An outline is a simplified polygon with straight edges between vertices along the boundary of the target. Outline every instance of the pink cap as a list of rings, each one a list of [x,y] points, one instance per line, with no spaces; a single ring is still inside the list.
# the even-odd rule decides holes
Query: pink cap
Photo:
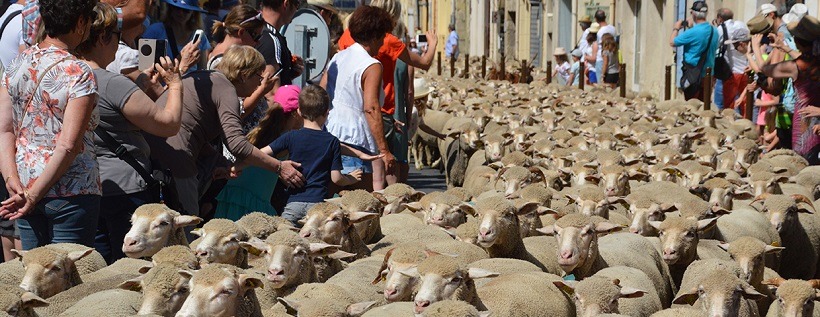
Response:
[[[289,113],[298,109],[299,105],[299,101],[298,101],[301,90],[298,86],[292,85],[286,85],[280,87],[276,92],[274,96],[274,101],[281,105],[285,113]]]

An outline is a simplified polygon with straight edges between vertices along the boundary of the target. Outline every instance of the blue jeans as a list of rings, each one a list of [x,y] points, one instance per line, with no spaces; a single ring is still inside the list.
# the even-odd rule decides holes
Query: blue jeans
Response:
[[[291,222],[295,227],[300,227],[302,226],[297,222],[302,219],[306,216],[308,210],[318,203],[300,202],[289,202],[285,207],[281,216]]]
[[[130,220],[136,208],[144,204],[156,202],[153,194],[148,190],[130,194],[125,194],[101,198],[100,205],[99,220],[96,232],[94,247],[106,260],[110,264],[117,260],[125,257],[122,248],[125,236],[131,228]]]
[[[17,221],[20,232],[21,241],[24,250],[29,250],[41,246],[54,243],[74,243],[92,247],[94,243],[95,234],[100,210],[100,203],[101,197],[97,195],[78,195],[68,197],[44,198],[38,203],[30,214]]]
[[[360,169],[365,173],[372,173],[373,171],[371,162],[362,160],[356,157],[345,156],[343,155],[341,156],[343,169],[341,172],[343,174],[347,174],[355,170]],[[347,145],[358,150],[368,154],[373,155],[369,150],[363,147],[349,144],[345,143]]]
[[[605,76],[605,74],[603,70],[603,62],[602,60],[600,61],[596,61],[595,66],[596,76],[597,76],[599,80],[597,81],[603,82],[603,80],[602,80]],[[601,54],[600,52],[597,54]],[[597,75],[600,74],[602,75]]]
[[[724,106],[723,97],[724,99],[723,88],[723,81],[719,79],[717,79],[715,84],[714,91],[714,103],[716,107],[717,110],[719,111],[723,110]]]

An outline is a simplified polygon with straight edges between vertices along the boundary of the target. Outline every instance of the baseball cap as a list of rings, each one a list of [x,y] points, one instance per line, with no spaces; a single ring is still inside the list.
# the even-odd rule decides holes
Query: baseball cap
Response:
[[[787,25],[794,22],[798,22],[800,19],[797,14],[790,12],[786,14],[781,18],[784,24],[785,23]]]
[[[291,85],[286,85],[280,87],[276,92],[274,96],[274,101],[281,105],[285,113],[289,113],[298,109],[299,105],[299,101],[298,101],[301,90],[299,86]]]
[[[740,27],[738,28],[733,30],[730,34],[730,40],[725,41],[724,43],[727,44],[734,44],[734,43],[750,41],[750,30],[744,27]]]
[[[579,49],[575,49],[571,51],[571,55],[579,58],[583,56],[583,52]]]
[[[772,4],[766,3],[768,4],[765,4],[761,5],[759,14],[762,15],[767,15],[769,14],[777,11],[777,7]]]
[[[797,3],[792,6],[790,13],[792,13],[796,15],[798,19],[798,21],[804,16],[808,13],[808,8],[805,4],[801,3]]]
[[[707,12],[708,10],[708,6],[705,1],[697,1],[695,2],[694,2],[691,8],[691,11],[700,12]]]

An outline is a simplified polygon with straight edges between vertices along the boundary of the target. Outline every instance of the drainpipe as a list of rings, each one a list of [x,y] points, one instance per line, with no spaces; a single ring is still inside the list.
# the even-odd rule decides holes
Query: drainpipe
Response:
[[[679,47],[674,50],[676,50],[676,56],[675,79],[676,77],[675,83],[676,87],[679,87],[680,79],[682,75],[680,71],[683,61],[683,47]],[[676,21],[685,20],[688,8],[687,4],[687,0],[677,0],[676,9]]]

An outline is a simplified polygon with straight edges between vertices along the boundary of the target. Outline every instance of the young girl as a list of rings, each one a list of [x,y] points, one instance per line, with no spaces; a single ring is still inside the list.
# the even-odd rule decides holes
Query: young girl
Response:
[[[569,78],[567,82],[567,86],[578,86],[579,82],[580,74],[580,63],[584,53],[579,50],[581,49],[576,49],[571,52],[571,54],[573,57],[573,63],[570,69]]]
[[[618,47],[613,35],[607,33],[602,36],[602,49],[603,65],[602,69],[604,73],[603,76],[603,80],[606,86],[613,88],[617,86],[619,79]]]
[[[597,37],[597,31],[595,32],[590,31],[586,39],[589,44],[583,53],[584,53],[585,71],[587,78],[587,83],[594,86],[598,81],[596,71],[594,66],[597,56],[598,52]]]
[[[562,47],[555,48],[554,54],[556,66],[550,78],[556,78],[556,75],[560,75],[558,83],[564,85],[568,82],[570,75],[570,64],[569,64],[566,50]]]

